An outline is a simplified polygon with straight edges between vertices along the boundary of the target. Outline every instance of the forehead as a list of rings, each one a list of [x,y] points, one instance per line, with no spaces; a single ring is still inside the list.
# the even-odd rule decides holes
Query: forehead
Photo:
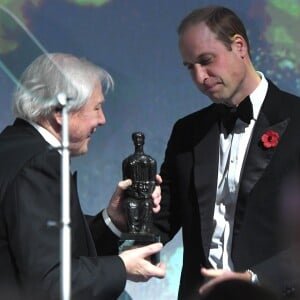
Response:
[[[216,34],[212,32],[204,22],[202,22],[197,24],[189,26],[179,37],[179,49],[182,55],[183,59],[187,59],[194,58],[206,53],[212,53],[219,50],[219,47],[224,48],[223,43],[217,39]]]
[[[100,81],[97,81],[95,84],[91,95],[89,101],[98,102],[102,102],[104,101],[104,97],[101,83]]]
[[[84,110],[89,108],[94,107],[100,104],[104,101],[104,97],[101,84],[99,80],[99,82],[97,81],[94,86],[92,90],[92,92],[90,96],[85,104],[82,108],[82,110]]]

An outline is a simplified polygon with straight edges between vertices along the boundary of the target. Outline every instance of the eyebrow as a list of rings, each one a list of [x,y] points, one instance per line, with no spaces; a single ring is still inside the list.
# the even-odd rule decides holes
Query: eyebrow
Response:
[[[201,57],[201,55],[197,56],[197,57],[194,62],[191,62],[183,61],[183,65],[186,66],[193,65],[199,61]]]
[[[105,102],[105,98],[104,97],[103,101],[99,102],[96,104],[95,103],[95,108],[101,107],[104,102]]]
[[[213,54],[209,52],[204,53],[200,54],[199,54],[194,61],[195,62],[191,62],[183,61],[183,65],[185,66],[192,65],[199,62],[201,59],[205,59],[205,56],[209,56],[207,55],[213,56]]]

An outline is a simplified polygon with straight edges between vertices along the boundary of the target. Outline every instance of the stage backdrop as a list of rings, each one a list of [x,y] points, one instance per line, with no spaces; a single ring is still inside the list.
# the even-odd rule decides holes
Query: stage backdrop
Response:
[[[4,5],[16,14],[48,52],[68,52],[88,59],[108,70],[115,79],[116,86],[113,93],[108,94],[104,107],[108,124],[98,129],[92,140],[89,153],[72,161],[72,168],[78,170],[79,189],[82,207],[85,213],[95,214],[105,207],[118,182],[121,178],[121,161],[134,151],[130,133],[139,130],[146,134],[145,152],[157,159],[159,166],[162,162],[167,141],[175,120],[209,104],[210,100],[199,93],[192,83],[187,70],[183,67],[178,50],[176,29],[181,19],[194,8],[212,3],[211,1],[187,0],[62,0],[0,0],[0,4]],[[300,91],[299,70],[300,65],[299,30],[300,1],[285,0],[213,1],[217,4],[226,5],[237,12],[243,19],[248,29],[255,66],[282,88],[297,95]],[[167,277],[163,280],[154,279],[146,284],[128,282],[122,299],[176,299],[182,259],[182,248],[180,232],[162,251],[161,258],[167,265]],[[14,85],[10,78],[1,69],[0,74],[1,100],[0,119],[0,129],[13,120],[10,110],[11,96]],[[0,27],[0,41],[2,49],[11,47],[15,37],[3,33]],[[25,60],[29,53],[23,51],[20,58]],[[23,47],[17,43],[14,47]]]

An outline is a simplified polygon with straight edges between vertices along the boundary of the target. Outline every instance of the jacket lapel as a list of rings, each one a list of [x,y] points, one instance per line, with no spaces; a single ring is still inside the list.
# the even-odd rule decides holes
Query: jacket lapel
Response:
[[[240,198],[243,198],[249,194],[258,180],[260,179],[264,171],[267,167],[271,160],[275,151],[276,151],[276,147],[272,148],[265,148],[261,140],[262,135],[269,130],[274,131],[278,133],[281,138],[289,122],[289,119],[284,120],[272,125],[269,122],[265,114],[262,111],[255,127],[249,149],[241,180],[239,195]]]
[[[283,108],[280,104],[280,91],[269,81],[269,89],[254,128],[243,170],[241,175],[240,186],[236,210],[235,225],[235,231],[240,227],[246,206],[246,203],[249,195],[264,173],[264,172],[270,163],[277,147],[269,148],[265,148],[261,140],[262,135],[269,130],[276,131],[279,135],[279,144],[280,142],[280,137],[282,137],[289,123],[289,118],[280,116],[280,112]]]
[[[214,207],[216,195],[216,189],[218,172],[219,134],[220,134],[219,125],[216,121],[216,115],[212,114],[210,120],[212,124],[206,124],[208,129],[206,134],[204,134],[200,141],[194,148],[194,159],[195,163],[194,172],[194,178],[199,208],[200,222],[200,227],[203,247],[206,257],[208,256],[212,234],[214,227],[213,221]]]

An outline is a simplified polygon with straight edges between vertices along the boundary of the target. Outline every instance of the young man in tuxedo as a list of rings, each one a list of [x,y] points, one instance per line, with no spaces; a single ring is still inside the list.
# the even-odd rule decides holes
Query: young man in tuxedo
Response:
[[[61,217],[61,168],[62,114],[60,105],[57,101],[58,93],[64,93],[68,100],[69,120],[69,148],[71,157],[85,154],[88,150],[88,144],[97,127],[105,124],[105,117],[102,107],[105,90],[113,85],[112,77],[103,69],[87,61],[68,54],[56,53],[41,55],[29,65],[23,74],[14,96],[13,107],[16,119],[13,125],[7,127],[0,135],[0,276],[0,299],[15,299],[17,287],[21,290],[20,299],[60,299],[60,230],[59,221]],[[162,245],[158,243],[118,254],[118,237],[106,226],[113,222],[115,231],[123,229],[126,222],[122,204],[123,191],[131,184],[130,180],[120,182],[108,205],[107,209],[93,217],[86,218],[81,209],[76,184],[76,176],[70,176],[71,262],[71,298],[75,300],[90,299],[116,299],[123,290],[127,279],[135,281],[146,281],[152,277],[165,277],[165,268],[164,264],[152,265],[146,257],[161,250]],[[160,190],[158,186],[152,195],[154,213],[160,209]],[[56,221],[58,226],[50,227],[46,224],[50,221]]]
[[[219,282],[228,279],[238,279],[248,281],[268,287],[279,295],[299,299],[299,265],[295,265],[293,240],[282,242],[280,211],[284,201],[280,195],[282,182],[293,168],[298,166],[300,150],[300,99],[281,90],[254,68],[250,55],[250,47],[245,27],[239,17],[226,7],[210,6],[194,10],[183,19],[178,29],[179,47],[183,62],[200,92],[210,98],[214,104],[181,119],[176,122],[169,140],[160,173],[163,180],[161,210],[154,218],[154,224],[164,243],[168,242],[181,228],[184,248],[182,269],[179,292],[179,299],[199,299],[199,294],[204,294]]]

